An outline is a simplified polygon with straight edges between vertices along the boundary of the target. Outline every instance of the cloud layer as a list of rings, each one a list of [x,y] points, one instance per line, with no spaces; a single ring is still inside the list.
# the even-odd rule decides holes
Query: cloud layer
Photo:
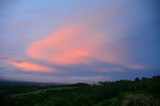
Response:
[[[0,13],[1,15],[0,23],[3,27],[0,28],[1,35],[0,36],[0,70],[0,77],[5,79],[50,82],[72,82],[77,81],[94,82],[98,80],[112,80],[119,79],[124,77],[129,79],[135,76],[144,75],[149,76],[155,74],[159,74],[160,65],[159,52],[160,54],[159,45],[159,34],[160,34],[158,22],[159,22],[159,8],[157,5],[156,1],[138,1],[140,0],[130,1],[125,0],[123,1],[94,1],[90,0],[86,1],[76,1],[68,0],[56,1],[46,0],[41,2],[34,0],[36,1],[22,1],[10,2],[4,1],[1,5]]]

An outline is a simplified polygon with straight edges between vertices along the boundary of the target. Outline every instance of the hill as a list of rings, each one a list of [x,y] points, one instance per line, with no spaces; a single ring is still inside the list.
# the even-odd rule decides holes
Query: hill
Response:
[[[23,84],[11,86],[6,84],[5,86],[1,86],[0,89],[1,100],[3,100],[3,102],[1,102],[1,106],[160,106],[160,76],[155,76],[151,78],[140,78],[142,79],[137,78],[133,81],[129,80],[121,80],[113,82],[100,82],[96,84],[88,84],[82,83],[67,85],[48,85],[44,86],[36,85],[21,85]]]

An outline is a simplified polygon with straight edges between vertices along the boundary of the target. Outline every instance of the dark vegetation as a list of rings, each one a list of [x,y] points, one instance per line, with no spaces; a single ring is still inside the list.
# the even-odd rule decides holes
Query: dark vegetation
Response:
[[[57,85],[47,84],[35,84],[29,83],[31,84],[23,83],[6,83],[0,82],[0,106],[160,106],[160,76],[155,76],[151,78],[140,78],[142,79],[137,78],[133,81],[129,80],[121,80],[113,82],[100,82],[97,84],[90,84],[80,83],[67,85],[63,85],[55,84]]]

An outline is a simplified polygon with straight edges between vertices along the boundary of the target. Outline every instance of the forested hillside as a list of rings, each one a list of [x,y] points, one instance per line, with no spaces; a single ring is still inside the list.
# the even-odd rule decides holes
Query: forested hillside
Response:
[[[47,85],[39,84],[41,85],[27,84],[9,84],[1,83],[0,89],[1,99],[4,102],[1,102],[1,106],[160,106],[160,76],[155,76],[151,78],[140,78],[142,79],[137,78],[133,81],[129,80],[121,80],[113,82],[100,82],[96,84],[89,84],[81,83],[66,85]]]

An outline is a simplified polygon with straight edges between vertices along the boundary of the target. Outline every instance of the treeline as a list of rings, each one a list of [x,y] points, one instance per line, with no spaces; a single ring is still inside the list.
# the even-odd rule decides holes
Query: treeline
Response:
[[[11,93],[10,95],[4,96],[1,100],[3,99],[3,103],[2,101],[1,104],[3,106],[160,106],[160,76],[155,76],[151,78],[137,78],[133,81],[129,80],[121,80],[113,82],[107,82],[109,81],[104,82],[100,82],[96,84],[91,84],[81,83],[73,84],[69,85],[59,86],[55,88],[52,86],[45,87],[45,89],[42,89],[35,92],[27,92],[19,94],[15,94]],[[18,86],[17,90],[18,90],[20,86]],[[34,88],[31,87],[33,90]]]

